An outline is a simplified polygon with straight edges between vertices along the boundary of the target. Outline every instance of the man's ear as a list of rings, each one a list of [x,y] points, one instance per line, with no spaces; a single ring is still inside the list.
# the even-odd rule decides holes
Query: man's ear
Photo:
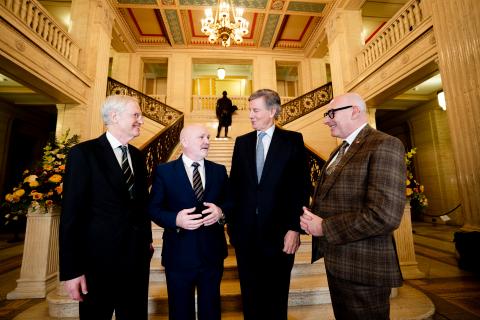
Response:
[[[360,108],[357,106],[352,106],[352,119],[356,119],[360,116],[361,112]]]

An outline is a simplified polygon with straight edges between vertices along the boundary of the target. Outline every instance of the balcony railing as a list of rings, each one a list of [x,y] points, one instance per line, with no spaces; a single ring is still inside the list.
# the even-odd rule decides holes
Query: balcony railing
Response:
[[[208,110],[213,112],[216,107],[216,103],[219,98],[218,96],[203,96],[193,95],[192,98],[193,111],[197,111]],[[233,105],[237,106],[239,110],[248,110],[248,96],[228,96],[232,101]],[[293,99],[293,97],[281,97],[281,103],[283,104]]]
[[[62,27],[57,24],[55,20],[41,4],[35,0],[0,0],[1,16],[14,26],[20,24],[32,31],[38,36],[38,40],[46,43],[57,52],[69,61],[76,66],[78,61],[79,47]]]
[[[359,72],[362,72],[381,58],[384,54],[412,32],[418,28],[418,27],[429,15],[425,9],[424,4],[424,0],[410,0],[402,9],[398,11],[396,15],[391,18],[377,34],[377,35],[368,42],[363,50],[358,54],[356,58]]]

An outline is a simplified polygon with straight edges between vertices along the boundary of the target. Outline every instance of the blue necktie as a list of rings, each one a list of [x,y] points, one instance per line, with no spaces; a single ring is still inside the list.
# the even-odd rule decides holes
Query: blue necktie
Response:
[[[267,135],[266,134],[265,132],[260,132],[258,135],[258,139],[256,149],[256,160],[257,178],[259,183],[260,181],[264,165],[264,160],[265,162],[264,155],[264,150],[263,141],[262,143],[263,137]]]

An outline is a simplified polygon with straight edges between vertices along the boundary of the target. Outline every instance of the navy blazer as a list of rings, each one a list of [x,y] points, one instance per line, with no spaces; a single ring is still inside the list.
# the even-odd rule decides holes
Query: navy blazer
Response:
[[[162,265],[166,268],[184,269],[193,268],[206,264],[210,265],[222,263],[227,255],[227,247],[224,232],[224,226],[217,223],[209,226],[203,226],[195,230],[187,230],[176,227],[176,219],[178,212],[184,209],[195,207],[198,203],[192,187],[187,175],[181,156],[179,159],[157,166],[153,180],[151,196],[148,210],[153,221],[158,225],[164,228],[162,254]],[[215,203],[225,213],[230,209],[227,203],[228,179],[225,166],[209,161],[204,159],[206,183],[204,193],[204,202]]]
[[[253,131],[237,138],[234,148],[230,178],[235,207],[227,218],[234,246],[248,250],[253,245],[259,246],[267,254],[278,254],[282,252],[284,244],[284,237],[288,230],[300,231],[300,216],[303,212],[302,206],[308,206],[308,196],[309,182],[306,155],[303,139],[301,133],[286,130],[276,127],[274,131],[263,169],[260,183],[257,182],[256,163],[256,153],[257,132]]]

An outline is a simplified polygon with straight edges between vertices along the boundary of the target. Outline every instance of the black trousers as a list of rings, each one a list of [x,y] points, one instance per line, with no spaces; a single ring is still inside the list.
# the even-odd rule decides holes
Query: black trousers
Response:
[[[117,320],[148,320],[148,294],[149,270],[147,267],[145,272],[133,274],[129,277],[121,277],[111,278],[106,276],[86,275],[88,292],[84,297],[84,301],[79,303],[79,314],[81,320],[111,320],[114,312]]]
[[[331,299],[335,317],[338,320],[384,320],[389,319],[390,307],[390,299],[391,287],[384,287],[374,286],[357,283],[342,279],[336,278],[327,271],[327,276]]]
[[[221,320],[220,284],[223,273],[223,264],[216,266],[207,266],[193,269],[183,270],[170,270],[173,268],[166,268],[165,272],[167,284],[169,313],[169,320],[195,320],[195,289],[197,290],[198,320]]]
[[[236,248],[236,254],[241,288],[244,318],[246,320],[287,320],[288,306],[288,300],[290,281],[290,276],[294,261],[294,255],[288,255],[282,252],[275,256],[263,254],[254,248],[250,250],[241,250]]]

